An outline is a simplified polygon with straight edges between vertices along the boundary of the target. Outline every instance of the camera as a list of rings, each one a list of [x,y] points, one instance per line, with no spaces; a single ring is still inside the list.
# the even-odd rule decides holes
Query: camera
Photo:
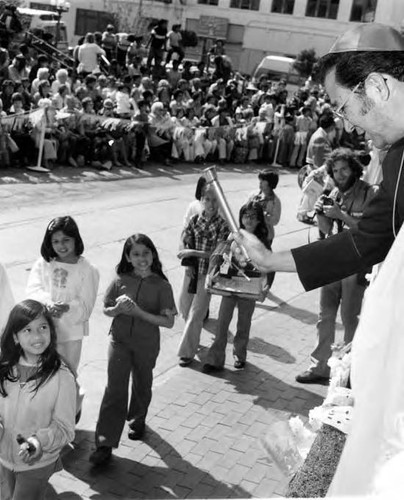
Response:
[[[334,204],[334,200],[331,198],[327,196],[324,196],[323,201],[323,205],[328,206],[333,206]]]
[[[333,206],[334,204],[334,199],[329,197],[325,195],[323,195],[321,199],[323,204],[323,206]],[[323,209],[316,209],[316,213],[320,215],[324,213]]]

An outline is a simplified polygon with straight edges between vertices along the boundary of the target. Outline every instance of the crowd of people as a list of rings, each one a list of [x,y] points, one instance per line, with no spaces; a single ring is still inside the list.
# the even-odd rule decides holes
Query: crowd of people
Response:
[[[285,81],[272,82],[264,75],[257,81],[233,71],[223,43],[219,41],[212,47],[209,66],[202,61],[196,64],[184,58],[180,26],[175,24],[169,32],[163,19],[152,30],[146,45],[142,37],[131,34],[124,37],[115,33],[114,26],[108,25],[105,32],[87,33],[73,50],[74,68],[64,68],[52,55],[38,54],[32,46],[22,43],[11,60],[6,48],[0,71],[0,151],[2,167],[12,166],[21,167],[35,165],[41,147],[41,167],[51,169],[57,164],[78,167],[110,168],[122,166],[143,168],[147,159],[168,164],[177,161],[201,163],[207,161],[243,163],[249,162],[278,163],[285,166],[300,167],[306,164],[306,152],[310,137],[319,126],[319,118],[331,110],[330,102],[323,90],[308,83],[292,95],[287,89]],[[343,139],[342,121],[337,119],[338,141]],[[37,109],[42,110],[42,119],[33,113]]]

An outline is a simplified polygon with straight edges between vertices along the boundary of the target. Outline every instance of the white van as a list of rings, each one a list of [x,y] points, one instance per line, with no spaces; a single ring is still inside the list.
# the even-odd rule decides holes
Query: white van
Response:
[[[300,77],[296,70],[292,67],[295,59],[289,57],[273,55],[265,56],[257,67],[253,75],[255,82],[258,82],[260,77],[263,75],[267,75],[269,81],[277,81],[284,79],[286,83],[295,86],[300,86]]]
[[[65,53],[68,49],[66,26],[64,22],[59,19],[58,13],[50,11],[27,8],[17,8],[23,28],[23,33],[37,29],[40,29],[53,35],[53,40],[57,39],[56,38],[57,27],[59,23],[59,32],[57,48]]]

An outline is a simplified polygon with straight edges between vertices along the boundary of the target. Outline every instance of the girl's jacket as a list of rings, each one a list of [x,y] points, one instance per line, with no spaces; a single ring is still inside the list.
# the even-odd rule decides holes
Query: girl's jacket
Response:
[[[89,320],[96,300],[99,281],[99,271],[87,260],[81,255],[76,264],[61,263],[55,260],[47,262],[41,257],[34,264],[29,277],[26,291],[27,297],[41,302],[47,305],[60,301],[68,303],[70,307],[69,311],[63,314],[61,318],[55,318],[54,322],[56,327],[58,342],[63,342],[75,340],[80,340],[89,333]]]
[[[5,386],[7,397],[0,396],[0,418],[3,425],[4,431],[0,439],[0,464],[9,469],[15,471],[31,470],[49,465],[57,460],[63,447],[74,439],[76,404],[76,386],[74,377],[70,370],[63,364],[55,375],[39,388],[37,392],[32,390],[35,386],[35,381],[28,382],[21,388],[19,381],[13,382],[6,381]],[[32,465],[25,464],[19,456],[20,446],[15,439],[19,433],[26,438],[35,435],[41,444],[43,452],[42,457]]]

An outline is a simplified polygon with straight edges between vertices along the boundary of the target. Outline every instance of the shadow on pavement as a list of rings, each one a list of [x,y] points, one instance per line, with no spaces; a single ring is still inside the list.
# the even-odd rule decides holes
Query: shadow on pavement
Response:
[[[266,410],[270,409],[297,414],[307,417],[309,409],[313,408],[322,404],[324,398],[321,396],[303,388],[290,385],[267,372],[248,362],[244,370],[236,371],[225,370],[221,374],[221,378],[225,378],[227,383],[233,385],[238,393],[253,396],[253,405],[258,405]]]
[[[245,394],[253,397],[253,404],[261,406],[265,410],[272,409],[289,412],[307,417],[308,411],[313,408],[322,404],[324,397],[307,390],[301,386],[297,387],[289,384],[274,376],[266,371],[247,361],[245,369],[241,370],[232,370],[225,367],[223,370],[211,372],[205,375],[225,380],[226,384],[231,384],[241,394]],[[272,347],[276,350],[280,350],[287,361],[281,362],[291,362],[292,356],[281,348],[277,346],[273,346],[259,339],[254,339],[250,339],[248,350],[253,351],[250,347],[253,342],[257,340],[256,351],[259,354],[270,355],[264,352],[259,345],[262,343],[267,344],[267,348]],[[188,370],[201,371],[208,351],[208,347],[201,347],[194,362],[186,368]],[[273,352],[271,357],[275,357]],[[279,358],[275,360],[281,361]]]
[[[272,344],[260,338],[250,338],[248,345],[248,351],[258,354],[262,354],[266,355],[275,360],[279,362],[287,364],[292,364],[296,362],[296,358],[283,348],[277,345]]]
[[[108,466],[96,468],[92,467],[88,460],[89,455],[94,448],[94,432],[77,430],[76,435],[76,448],[62,458],[65,470],[64,474],[69,473],[74,476],[77,480],[70,478],[66,484],[71,484],[72,491],[66,491],[58,495],[53,487],[49,486],[46,496],[46,500],[62,499],[66,500],[82,498],[81,494],[97,500],[153,498],[246,498],[250,496],[248,492],[238,486],[229,486],[216,479],[207,472],[194,466],[180,455],[172,445],[165,440],[155,431],[148,427],[144,441],[131,442],[125,439],[115,453],[128,455],[131,458],[114,455]],[[138,462],[136,458],[149,462],[163,462],[164,466],[147,464]],[[80,492],[75,486],[80,487]]]
[[[260,338],[252,338],[250,337],[248,345],[248,351],[253,353],[266,355],[282,363],[288,364],[292,364],[297,360],[290,353],[281,347],[270,343]],[[211,340],[212,344],[216,333],[218,320],[212,318],[205,322],[203,328],[210,333],[214,335]],[[233,344],[234,335],[229,329],[228,334],[228,344]],[[203,353],[208,350],[208,347],[201,346],[198,354],[204,355]]]
[[[73,183],[79,183],[91,181],[107,181],[146,177],[171,177],[178,180],[178,175],[199,173],[212,164],[201,165],[180,163],[169,166],[147,163],[144,169],[140,170],[134,167],[114,167],[110,170],[100,170],[89,167],[77,168],[66,166],[58,166],[49,173],[40,173],[29,170],[25,168],[14,168],[0,169],[0,185],[5,184],[19,184],[60,183],[68,182]],[[244,174],[258,173],[260,168],[247,165],[229,165],[216,168],[218,172],[222,171],[233,172]]]
[[[278,305],[273,306],[262,303],[256,302],[256,308],[271,311],[277,312],[298,320],[303,323],[310,325],[315,325],[318,319],[318,315],[310,311],[300,308],[294,306],[273,294],[270,291],[267,297]]]

